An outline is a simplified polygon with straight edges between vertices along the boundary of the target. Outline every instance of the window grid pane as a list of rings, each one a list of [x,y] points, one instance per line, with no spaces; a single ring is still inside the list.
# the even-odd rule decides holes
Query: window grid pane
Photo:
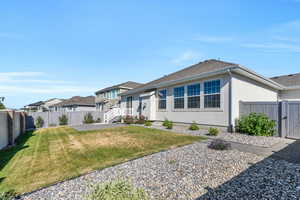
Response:
[[[200,84],[195,84],[193,85],[189,85],[188,88],[188,96],[196,96],[200,95]]]
[[[174,97],[184,97],[184,86],[180,87],[174,88]]]
[[[207,108],[220,108],[220,94],[216,94],[212,95],[206,95],[205,98],[205,103],[204,107]]]
[[[211,94],[220,93],[220,80],[216,80],[212,81],[209,81],[204,83],[204,93],[207,94]]]
[[[174,101],[174,108],[177,109],[183,109],[184,107],[184,98],[175,98]]]
[[[166,100],[159,100],[159,109],[166,109]]]
[[[164,90],[160,90],[158,94],[159,101],[158,108],[161,109],[166,109],[166,103],[167,91],[165,88]]]
[[[193,97],[188,97],[188,108],[200,108],[200,96],[195,96]]]

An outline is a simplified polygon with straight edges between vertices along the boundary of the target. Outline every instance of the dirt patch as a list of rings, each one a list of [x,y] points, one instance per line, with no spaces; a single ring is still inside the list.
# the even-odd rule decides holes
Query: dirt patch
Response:
[[[75,138],[77,137],[75,137],[71,134],[68,135],[68,136],[70,140],[70,142],[71,148],[78,149],[83,149],[83,147],[84,147],[82,143]]]
[[[105,146],[118,146],[137,147],[143,147],[144,143],[144,141],[126,135],[122,135],[109,132],[104,132],[106,133],[96,134],[92,134],[82,138],[84,143],[90,146],[102,147]]]

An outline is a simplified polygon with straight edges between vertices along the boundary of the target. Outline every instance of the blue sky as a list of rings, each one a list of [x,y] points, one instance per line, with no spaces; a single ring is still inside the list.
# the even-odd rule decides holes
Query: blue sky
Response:
[[[252,0],[184,1],[169,0],[163,1],[156,0],[116,1],[63,0],[23,1],[2,1],[0,8],[0,96],[6,96],[5,104],[12,108],[18,108],[35,101],[44,100],[55,97],[66,98],[76,95],[91,95],[95,90],[129,80],[140,82],[146,82],[203,60],[212,58],[216,58],[241,64],[254,70],[266,76],[273,76],[300,72],[300,0]]]

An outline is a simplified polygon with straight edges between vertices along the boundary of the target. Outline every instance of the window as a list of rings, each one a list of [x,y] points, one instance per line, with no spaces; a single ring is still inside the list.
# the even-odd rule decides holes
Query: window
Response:
[[[167,94],[167,90],[165,88],[164,90],[160,90],[158,93],[159,103],[159,107],[157,108],[162,109],[166,109],[166,103],[167,99],[166,101]]]
[[[200,108],[200,84],[192,84],[194,85],[190,85],[187,87],[188,93],[188,108]]]
[[[184,107],[184,86],[180,87],[174,88],[174,109],[183,109]]]
[[[132,96],[128,96],[130,97],[127,97],[126,102],[126,108],[132,108],[132,100],[133,100]]]
[[[207,108],[220,108],[220,80],[214,80],[212,81],[208,81],[204,83],[204,107]]]

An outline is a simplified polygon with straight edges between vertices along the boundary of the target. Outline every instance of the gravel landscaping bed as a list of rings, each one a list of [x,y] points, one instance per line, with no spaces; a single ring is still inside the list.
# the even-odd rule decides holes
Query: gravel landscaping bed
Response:
[[[194,131],[188,130],[188,126],[180,125],[174,125],[172,130],[171,131],[188,134],[205,136],[208,137],[222,139],[228,141],[235,142],[263,147],[271,147],[279,143],[283,143],[287,141],[288,139],[277,137],[254,136],[245,135],[245,134],[225,132],[221,130],[218,136],[207,136],[208,130],[204,128],[202,128],[198,131]],[[154,128],[166,130],[166,128],[157,123],[156,123],[150,128]]]
[[[24,196],[21,199],[49,199],[53,200],[60,199],[81,200],[84,196],[90,190],[88,186],[95,183],[101,183],[119,178],[124,179],[129,179],[138,187],[142,187],[148,192],[152,199],[160,199],[169,200],[180,199],[184,200],[193,199],[256,199],[256,197],[262,197],[266,199],[297,199],[297,192],[296,188],[300,183],[300,166],[283,161],[278,161],[268,158],[264,160],[264,158],[253,154],[240,152],[236,150],[224,151],[217,151],[209,149],[205,143],[197,143],[158,153],[98,171],[67,181],[43,189]]]

